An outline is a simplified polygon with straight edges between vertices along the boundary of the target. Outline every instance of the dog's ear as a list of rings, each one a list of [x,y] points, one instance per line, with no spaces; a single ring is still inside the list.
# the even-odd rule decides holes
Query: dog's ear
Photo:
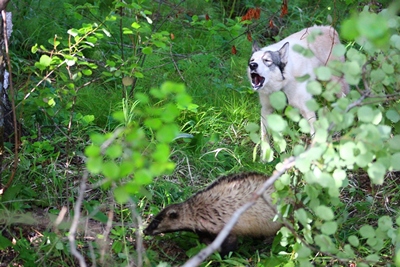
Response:
[[[252,45],[252,53],[256,52],[260,50],[260,48],[257,42],[255,40]]]
[[[280,59],[281,63],[282,63],[286,65],[288,61],[289,46],[289,42],[286,42],[279,50],[278,52],[280,56]]]

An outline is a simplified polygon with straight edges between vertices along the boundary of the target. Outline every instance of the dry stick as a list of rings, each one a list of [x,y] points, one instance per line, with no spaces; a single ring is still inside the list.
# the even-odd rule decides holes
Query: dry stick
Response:
[[[177,71],[182,80],[185,82],[185,80],[175,60],[173,56],[172,49],[172,44],[171,42],[170,49],[170,55],[175,68]]]
[[[6,58],[9,75],[9,80],[12,111],[13,111],[14,136],[14,163],[12,172],[10,177],[7,183],[1,191],[0,193],[4,193],[11,184],[15,176],[18,165],[18,146],[19,148],[18,139],[18,128],[16,116],[16,112],[15,99],[13,84],[12,79],[12,73],[11,64],[8,47],[7,25],[6,20],[7,22],[6,12],[4,8],[7,4],[8,1],[1,1],[3,7],[4,7],[1,11],[3,22],[3,32],[4,42],[6,54]]]
[[[78,198],[77,198],[74,209],[74,215],[72,223],[70,228],[68,237],[70,245],[71,252],[73,256],[75,256],[79,262],[80,267],[85,267],[87,266],[84,258],[80,252],[76,249],[75,239],[76,233],[80,218],[81,212],[81,208],[86,188],[86,184],[88,177],[88,171],[86,170],[83,175],[80,185]]]
[[[113,211],[109,211],[108,216],[107,225],[106,223],[106,228],[103,234],[103,239],[100,246],[101,247],[100,254],[100,263],[103,264],[104,264],[104,257],[106,253],[107,243],[108,245],[109,234],[111,230],[113,221]]]
[[[131,211],[132,215],[136,220],[136,232],[135,230],[136,237],[136,241],[137,259],[137,263],[135,266],[133,261],[129,266],[129,267],[133,266],[142,267],[143,265],[143,259],[142,255],[143,251],[143,238],[141,232],[140,230],[139,232],[139,227],[143,224],[142,221],[141,217],[137,212],[135,208],[135,203],[134,203],[131,198],[129,201],[131,205]]]
[[[209,245],[204,249],[199,252],[196,256],[188,260],[182,267],[192,267],[200,265],[204,260],[220,247],[223,242],[229,234],[241,215],[252,206],[256,203],[257,199],[261,196],[266,189],[273,185],[273,184],[286,170],[290,169],[294,164],[297,157],[291,157],[286,159],[279,170],[275,170],[273,174],[254,195],[252,199],[248,202],[235,211],[231,218],[218,235],[216,239]]]

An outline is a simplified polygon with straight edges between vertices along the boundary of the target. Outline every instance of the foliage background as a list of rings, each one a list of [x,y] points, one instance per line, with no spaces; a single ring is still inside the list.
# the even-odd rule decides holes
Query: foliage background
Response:
[[[15,172],[14,183],[1,197],[0,263],[28,266],[76,266],[80,264],[70,251],[75,244],[87,263],[103,266],[158,266],[179,265],[203,248],[191,233],[176,233],[161,237],[142,237],[140,229],[164,206],[183,200],[221,175],[246,171],[257,171],[269,174],[291,155],[296,156],[296,166],[277,181],[278,206],[286,226],[271,244],[243,239],[239,250],[225,259],[214,253],[203,265],[218,264],[222,266],[340,266],[395,265],[400,243],[398,211],[399,201],[399,116],[398,98],[400,58],[398,6],[385,12],[391,1],[266,1],[78,1],[15,0],[9,4],[8,11],[13,12],[14,25],[10,51],[17,98],[17,115],[27,132],[19,145],[17,168],[13,169],[15,148],[10,142],[2,169],[2,184]],[[272,128],[275,156],[273,162],[263,163],[258,157],[258,128],[259,113],[258,96],[251,91],[245,71],[253,39],[266,45],[313,24],[330,24],[341,32],[344,46],[336,52],[346,54],[347,62],[338,68],[352,86],[353,92],[345,99],[337,100],[319,92],[318,88],[326,87],[326,69],[319,70],[319,83],[310,88],[317,102],[310,103],[319,115],[317,137],[310,146],[305,124],[291,108],[282,107],[275,115],[276,132]],[[70,243],[66,237],[75,216],[84,222]],[[249,16],[249,10],[260,9],[260,16]],[[84,194],[83,203],[76,201]],[[286,101],[281,94],[278,102]]]

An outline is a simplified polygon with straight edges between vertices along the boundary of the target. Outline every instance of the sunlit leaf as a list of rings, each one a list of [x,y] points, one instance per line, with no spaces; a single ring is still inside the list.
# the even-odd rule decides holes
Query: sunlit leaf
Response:
[[[323,205],[319,206],[315,209],[315,211],[316,215],[321,219],[327,221],[333,220],[334,218],[334,214],[331,208]]]
[[[272,114],[267,117],[267,119],[268,127],[274,131],[279,132],[281,132],[285,130],[287,126],[287,123],[280,115],[276,114]]]
[[[272,93],[269,97],[271,105],[277,110],[283,110],[285,107],[287,103],[286,95],[282,91],[279,91]]]

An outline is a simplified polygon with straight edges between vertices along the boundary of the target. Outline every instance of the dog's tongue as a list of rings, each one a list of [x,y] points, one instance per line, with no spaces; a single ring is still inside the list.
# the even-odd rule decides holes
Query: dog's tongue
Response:
[[[257,74],[252,74],[252,79],[253,87],[259,89],[257,88],[261,87],[265,79],[259,75]]]

